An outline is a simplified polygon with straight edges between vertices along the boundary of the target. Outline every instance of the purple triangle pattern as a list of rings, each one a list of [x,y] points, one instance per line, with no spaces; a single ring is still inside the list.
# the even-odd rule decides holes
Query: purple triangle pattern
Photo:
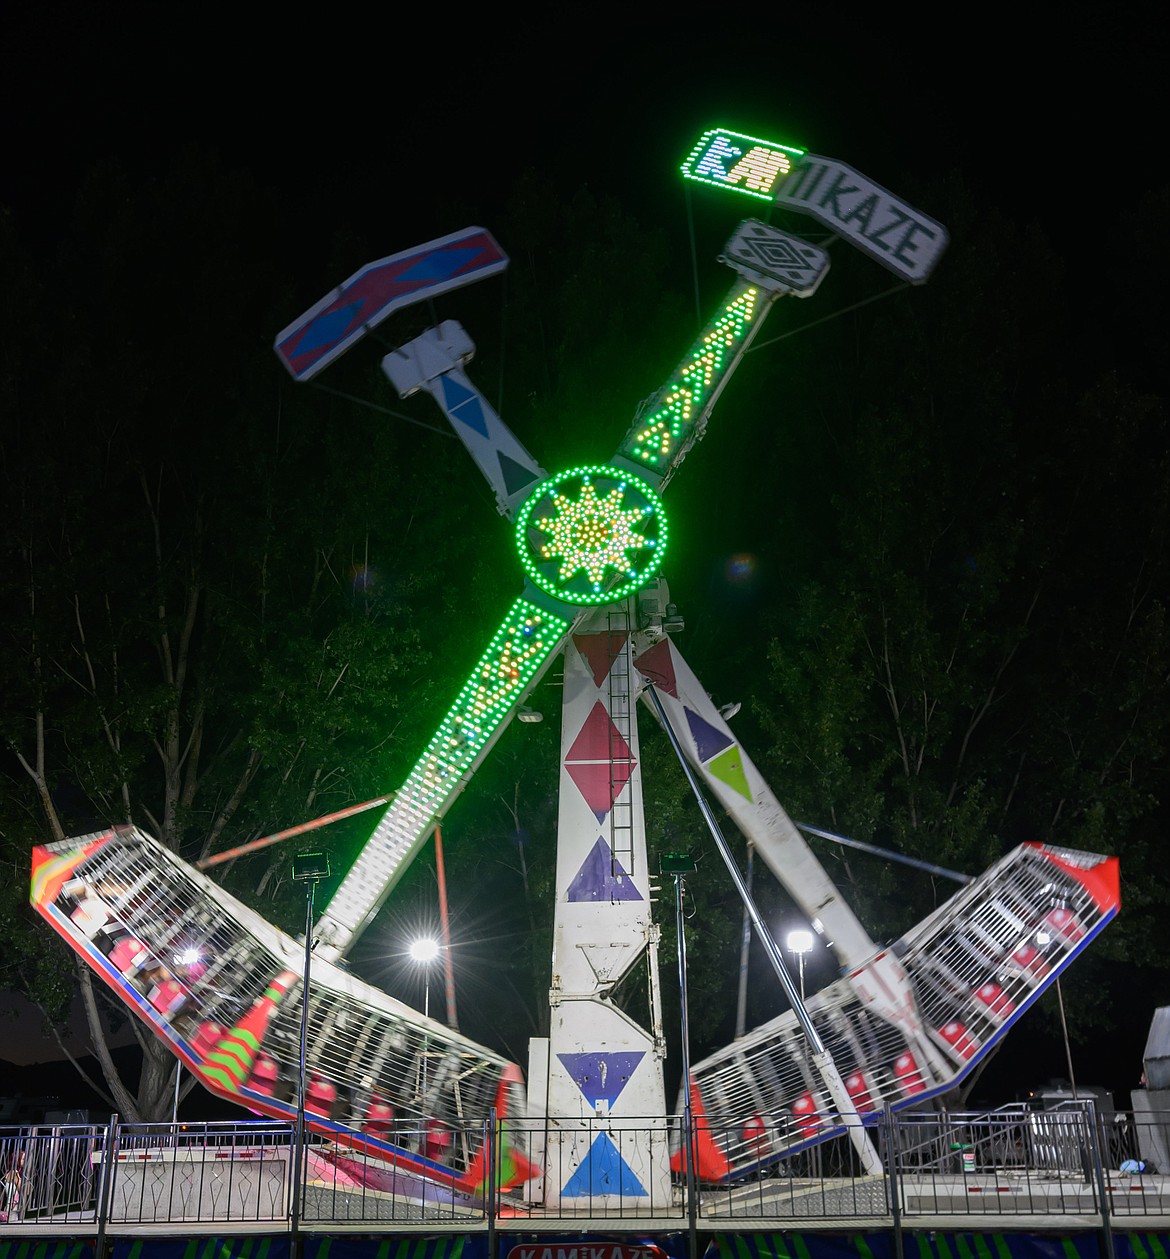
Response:
[[[566,1071],[588,1101],[591,1107],[595,1107],[598,1100],[604,1100],[612,1106],[645,1055],[644,1051],[565,1053],[556,1055]]]
[[[705,763],[734,742],[730,736],[714,727],[697,714],[684,706],[684,710],[698,753],[700,761]]]
[[[639,901],[644,899],[630,876],[613,857],[611,849],[604,839],[599,838],[589,853],[567,890],[566,899],[569,903],[590,902]]]

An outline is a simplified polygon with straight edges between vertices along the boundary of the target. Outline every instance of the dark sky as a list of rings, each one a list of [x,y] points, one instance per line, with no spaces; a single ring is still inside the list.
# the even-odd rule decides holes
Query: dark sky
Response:
[[[274,5],[260,29],[255,7],[113,5],[99,2],[8,6],[0,25],[0,114],[5,120],[0,202],[16,207],[27,226],[57,221],[82,171],[93,159],[115,157],[141,173],[164,170],[173,152],[192,140],[217,145],[230,165],[246,168],[294,196],[310,188],[335,193],[336,212],[396,249],[405,244],[390,224],[415,227],[438,197],[458,196],[484,206],[527,165],[613,190],[645,216],[676,213],[678,183],[672,172],[702,129],[716,125],[793,143],[849,162],[880,183],[958,168],[973,182],[994,188],[1000,203],[1071,234],[1154,179],[1160,164],[1152,130],[1167,45],[1152,4],[1067,6],[1043,21],[1018,8],[926,6],[754,6],[736,13],[714,5],[697,15],[629,19],[617,8],[497,9],[453,19],[449,6],[415,6],[416,19],[402,19],[402,7],[315,9],[313,22]]]

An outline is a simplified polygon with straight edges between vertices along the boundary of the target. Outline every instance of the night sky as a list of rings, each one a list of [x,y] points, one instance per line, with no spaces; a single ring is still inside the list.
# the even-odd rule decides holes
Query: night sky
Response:
[[[1163,138],[1153,131],[1166,65],[1165,33],[1152,5],[1067,5],[1042,22],[1010,7],[768,6],[768,13],[712,6],[696,17],[628,18],[620,8],[542,8],[529,15],[494,7],[456,17],[454,8],[421,6],[405,21],[392,5],[357,17],[354,8],[317,7],[311,21],[285,6],[260,9],[51,3],[8,8],[0,23],[1,206],[17,215],[24,238],[48,252],[62,233],[84,173],[97,161],[115,160],[136,178],[162,176],[176,154],[191,143],[217,148],[227,168],[246,172],[296,206],[305,252],[313,258],[342,223],[387,255],[451,229],[435,224],[452,203],[466,205],[485,226],[520,172],[530,167],[571,191],[582,184],[617,196],[641,221],[660,225],[682,247],[687,239],[687,202],[677,168],[701,132],[715,125],[791,143],[840,159],[911,200],[916,186],[953,170],[1015,220],[1039,222],[1061,250],[1072,274],[1085,267],[1087,291],[1116,216],[1164,177]],[[727,227],[749,209],[733,199],[718,211]],[[875,290],[889,281],[875,266]],[[715,236],[699,245],[713,256]]]
[[[218,146],[228,165],[249,170],[294,198],[323,191],[322,236],[333,213],[393,246],[422,229],[437,200],[457,196],[485,208],[526,166],[612,191],[647,220],[678,216],[681,196],[674,169],[701,131],[715,125],[782,140],[840,158],[888,185],[957,169],[1022,219],[1034,217],[1070,242],[1157,180],[1158,148],[1152,130],[1167,48],[1153,5],[1069,5],[1044,20],[1002,7],[852,6],[732,14],[714,9],[695,18],[629,18],[616,9],[537,9],[521,16],[457,19],[389,15],[307,23],[275,9],[262,31],[240,26],[239,11],[213,5],[179,14],[166,7],[48,4],[7,8],[0,89],[5,135],[0,200],[51,234],[89,162],[112,157],[141,174],[161,172],[177,149],[193,141]]]

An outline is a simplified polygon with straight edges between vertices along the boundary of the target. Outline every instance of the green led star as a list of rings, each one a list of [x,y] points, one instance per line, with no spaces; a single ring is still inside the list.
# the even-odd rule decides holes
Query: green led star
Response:
[[[598,499],[594,485],[588,482],[583,486],[580,499],[574,502],[562,493],[553,498],[553,506],[557,513],[554,518],[542,517],[537,523],[540,529],[551,535],[551,541],[542,546],[541,552],[546,558],[557,557],[561,558],[560,578],[563,582],[579,571],[585,572],[596,588],[600,590],[603,577],[610,568],[629,576],[628,554],[646,546],[646,537],[633,529],[646,515],[645,508],[622,510],[622,489],[615,487],[602,499]]]
[[[517,542],[527,573],[537,586],[559,599],[572,604],[595,605],[622,599],[645,584],[659,570],[667,532],[658,497],[639,477],[605,466],[592,466],[566,471],[542,483],[523,506],[517,520]]]

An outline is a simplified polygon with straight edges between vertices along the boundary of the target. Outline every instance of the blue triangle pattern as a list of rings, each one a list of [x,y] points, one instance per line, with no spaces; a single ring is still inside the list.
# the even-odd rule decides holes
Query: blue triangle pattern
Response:
[[[290,352],[296,355],[305,354],[332,343],[339,339],[347,330],[353,321],[354,316],[363,304],[361,300],[323,314],[312,322],[304,331],[303,335]]]
[[[396,281],[409,283],[433,281],[447,278],[462,268],[470,261],[483,252],[482,246],[468,249],[439,249],[425,255],[417,262],[396,276]]]
[[[529,468],[523,466],[502,452],[498,451],[497,458],[504,482],[505,490],[509,495],[531,484],[538,479],[538,474]]]
[[[486,437],[488,433],[480,400],[475,392],[444,374],[440,379],[442,384],[445,406],[451,418],[456,419]]]
[[[623,1159],[610,1137],[604,1132],[598,1135],[586,1156],[561,1191],[562,1197],[574,1198],[607,1194],[628,1197],[646,1197],[646,1190]]]

